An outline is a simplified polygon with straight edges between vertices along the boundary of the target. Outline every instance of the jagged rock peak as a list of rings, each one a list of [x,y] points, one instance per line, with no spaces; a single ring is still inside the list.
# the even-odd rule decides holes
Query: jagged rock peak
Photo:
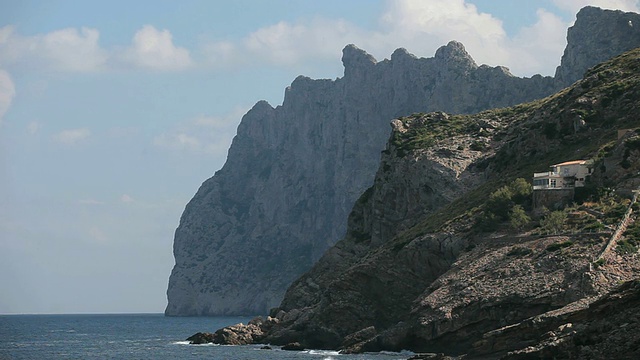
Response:
[[[404,60],[405,59],[416,59],[418,58],[414,55],[410,53],[404,48],[398,48],[393,52],[391,56],[391,60],[395,62]]]
[[[443,46],[438,49],[435,54],[435,59],[439,62],[460,64],[464,67],[472,69],[477,68],[477,65],[471,56],[466,50],[463,44],[457,41],[451,41],[445,46]]]
[[[238,134],[243,135],[247,133],[254,123],[258,122],[262,119],[268,117],[267,114],[273,112],[274,108],[265,100],[259,100],[243,117],[243,121],[239,124],[238,129]]]
[[[349,44],[343,49],[343,53],[342,60],[345,70],[345,76],[349,73],[355,70],[362,68],[367,68],[372,66],[376,64],[377,60],[373,56],[369,54],[365,51],[359,48],[353,44]]]
[[[268,101],[264,100],[260,100],[249,110],[252,112],[256,111],[255,112],[271,111],[274,109],[273,108],[269,103]]]
[[[601,16],[602,12],[610,12],[615,13],[618,15],[625,13],[620,10],[616,10],[604,9],[594,6],[586,6],[581,8],[577,14],[575,18],[582,20],[593,20],[596,18]]]
[[[619,54],[640,46],[640,14],[629,12],[623,12],[619,10],[604,10],[596,7],[588,6],[583,8],[577,13],[575,24],[567,30],[567,46],[562,57],[561,64],[556,70],[555,78],[559,83],[569,85],[583,77],[584,70],[594,66],[608,59],[611,54]]]

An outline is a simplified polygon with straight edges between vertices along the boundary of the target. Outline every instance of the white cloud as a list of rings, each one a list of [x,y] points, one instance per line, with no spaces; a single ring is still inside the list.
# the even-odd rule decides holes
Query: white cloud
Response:
[[[238,108],[223,116],[212,116],[200,115],[179,124],[176,128],[155,137],[152,143],[161,148],[177,151],[181,151],[218,156],[225,156],[241,118],[246,112],[247,108]]]
[[[29,69],[62,71],[71,72],[90,72],[108,70],[118,63],[126,68],[144,68],[163,71],[184,70],[193,64],[188,49],[174,46],[171,32],[165,29],[161,31],[150,25],[146,25],[134,34],[131,45],[123,50],[102,48],[99,43],[100,31],[87,27],[62,29],[43,34],[24,36],[18,34],[11,25],[0,28],[0,64],[23,67]]]
[[[343,47],[347,44],[354,43],[379,58],[388,57],[397,47],[405,47],[413,52],[425,52],[432,54],[436,49],[452,40],[460,41],[481,60],[508,57],[507,51],[499,45],[506,40],[506,34],[500,21],[488,14],[480,13],[474,5],[466,3],[462,0],[434,0],[428,1],[407,0],[403,1],[387,1],[387,7],[380,20],[381,30],[366,31],[344,20],[315,19],[311,21],[294,23],[282,22],[256,30],[237,43],[222,42],[204,45],[204,53],[214,63],[223,64],[245,63],[253,59],[282,66],[289,66],[298,62],[323,60],[339,58]]]
[[[134,200],[131,196],[127,194],[123,194],[120,198],[120,201],[123,203],[129,203],[134,202]]]
[[[432,56],[436,49],[452,40],[460,41],[478,64],[505,65],[519,75],[531,75],[539,72],[550,76],[558,64],[564,46],[567,26],[556,16],[544,10],[538,10],[538,22],[510,38],[505,31],[500,20],[489,14],[480,12],[476,6],[462,0],[413,0],[389,1],[381,16],[378,30],[364,30],[344,20],[316,19],[312,21],[292,23],[282,22],[256,30],[237,43],[223,42],[204,45],[204,54],[216,65],[245,64],[252,62],[266,62],[279,66],[288,66],[302,62],[325,61],[339,59],[343,47],[349,43],[353,43],[380,59],[387,57],[397,48],[404,47],[413,53]],[[542,47],[535,51],[534,45]]]
[[[543,9],[537,9],[537,22],[529,27],[522,28],[518,34],[507,42],[506,46],[509,56],[504,62],[514,73],[519,74],[532,75],[536,73],[544,73],[544,75],[554,75],[553,69],[559,64],[561,55],[566,45],[566,32],[569,25],[559,17]]]
[[[9,74],[5,70],[0,69],[0,125],[4,116],[9,109],[12,103],[16,93],[14,84]]]
[[[385,30],[378,38],[374,38],[372,46],[376,43],[383,43],[389,53],[398,47],[406,47],[409,51],[433,54],[437,48],[453,40],[461,42],[478,63],[492,63],[494,59],[504,59],[508,57],[508,53],[502,45],[506,39],[506,33],[503,28],[500,20],[488,14],[479,12],[475,5],[469,4],[462,0],[434,0],[430,1],[410,0],[403,1],[388,1],[387,9],[380,18]]]
[[[244,39],[243,45],[250,53],[261,56],[276,64],[290,65],[302,60],[320,56],[324,58],[333,57],[348,43],[350,38],[362,36],[362,31],[344,20],[335,20],[315,19],[308,23],[291,24],[284,22],[257,30]]]
[[[192,65],[192,61],[187,49],[174,46],[171,32],[165,29],[161,31],[150,25],[146,25],[134,35],[131,47],[124,51],[124,60],[140,67],[156,70],[169,70],[169,71],[186,69]]]
[[[52,135],[52,139],[57,142],[68,145],[72,145],[77,143],[88,138],[91,134],[90,130],[86,128],[79,128],[77,129],[72,129],[64,130]]]
[[[12,26],[5,26],[0,31],[0,63],[12,65],[27,66],[34,68],[43,68],[62,71],[83,72],[97,71],[103,69],[107,60],[107,52],[98,45],[99,33],[96,29],[83,27],[79,30],[75,28],[68,28],[55,31],[43,35],[23,36],[16,34]]]
[[[616,9],[629,12],[640,12],[640,0],[553,0],[554,5],[572,14],[577,13],[582,8],[589,5],[607,9]]]
[[[365,32],[347,21],[340,19],[328,19],[316,18],[311,20],[292,23],[282,21],[275,24],[261,28],[249,34],[237,42],[222,41],[203,44],[201,50],[205,64],[216,68],[225,67],[234,67],[267,63],[272,65],[288,67],[305,63],[332,60],[339,58],[342,48],[355,39],[366,38]]]

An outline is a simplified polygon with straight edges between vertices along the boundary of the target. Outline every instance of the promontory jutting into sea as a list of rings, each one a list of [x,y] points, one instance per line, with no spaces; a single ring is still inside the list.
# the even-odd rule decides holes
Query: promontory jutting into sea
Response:
[[[640,355],[636,340],[639,324],[640,227],[638,197],[640,183],[640,49],[640,14],[584,7],[567,33],[568,43],[554,77],[518,78],[505,67],[478,66],[460,42],[452,41],[438,49],[433,58],[419,58],[400,48],[382,62],[352,44],[343,49],[344,76],[335,80],[314,80],[300,75],[286,90],[283,105],[275,107],[261,100],[242,119],[223,168],[204,183],[186,207],[175,235],[174,252],[176,263],[169,282],[166,316],[261,315],[247,324],[204,330],[193,341],[227,344],[269,344],[299,349],[330,349],[350,353],[409,350],[418,353],[438,353],[469,358],[632,358]],[[612,324],[624,324],[625,332],[620,332]]]

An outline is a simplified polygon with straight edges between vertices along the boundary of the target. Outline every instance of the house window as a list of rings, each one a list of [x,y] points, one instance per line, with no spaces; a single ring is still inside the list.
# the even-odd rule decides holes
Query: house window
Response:
[[[543,186],[547,187],[549,184],[549,179],[536,179],[533,181],[533,185],[536,186]]]
[[[551,180],[550,181],[550,187],[555,188],[556,186],[556,181],[557,180],[553,179]]]

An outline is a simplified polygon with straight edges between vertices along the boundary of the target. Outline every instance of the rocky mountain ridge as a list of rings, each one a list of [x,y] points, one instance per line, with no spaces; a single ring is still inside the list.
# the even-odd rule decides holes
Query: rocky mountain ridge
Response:
[[[282,304],[265,320],[253,321],[259,331],[244,337],[251,342],[282,344],[297,342],[306,347],[336,349],[348,352],[409,350],[488,359],[520,359],[556,356],[560,358],[605,357],[615,353],[629,359],[639,355],[636,334],[625,335],[603,316],[623,310],[627,327],[635,329],[640,325],[637,280],[640,276],[640,205],[617,194],[640,189],[640,48],[591,69],[580,82],[545,99],[504,109],[490,110],[473,115],[419,114],[397,119],[372,188],[361,196],[350,216],[346,237],[329,250],[309,272],[297,280],[288,290]],[[551,235],[543,232],[545,218],[528,221],[530,227],[522,230],[500,225],[489,232],[479,225],[492,210],[488,202],[516,177],[527,177],[551,164],[573,159],[595,159],[591,200],[559,212],[567,217]],[[602,256],[616,228],[630,210],[632,225],[616,248]],[[219,331],[217,341],[226,342],[234,332],[229,328]],[[434,184],[444,187],[437,192],[425,188]],[[619,129],[632,129],[620,136]]]
[[[378,62],[367,53],[350,44],[343,51],[344,77],[334,80],[314,80],[300,76],[287,88],[283,104],[274,108],[266,102],[259,102],[244,116],[232,144],[224,167],[204,183],[186,207],[175,235],[174,252],[176,263],[169,281],[167,315],[211,315],[264,313],[279,304],[287,287],[318,260],[326,250],[345,234],[348,214],[359,195],[372,184],[387,138],[389,119],[412,113],[439,110],[451,113],[472,113],[480,110],[511,105],[543,97],[571,83],[573,74],[582,72],[597,63],[588,41],[583,45],[573,44],[571,37],[556,78],[537,76],[530,78],[516,78],[503,67],[478,66],[460,43],[452,42],[438,50],[433,58],[417,58],[403,49],[395,50],[390,59]],[[395,221],[414,209],[410,206],[382,218],[377,214],[363,214],[379,229],[365,229],[362,234],[371,233],[382,244],[399,230]],[[585,7],[579,14],[570,34],[594,33],[592,20],[599,17],[630,18],[639,23],[638,15]],[[421,189],[418,198],[430,192],[448,201],[453,193],[441,188]],[[635,36],[617,42],[630,48],[640,45],[640,38]],[[609,52],[597,52],[598,57],[616,55],[617,48]],[[605,33],[611,39],[623,38],[621,33]],[[432,207],[444,203],[434,197]],[[467,176],[473,184],[473,173],[463,172]],[[450,169],[452,178],[458,176],[455,169]],[[470,154],[469,163],[480,155]],[[410,198],[417,194],[403,194]]]

